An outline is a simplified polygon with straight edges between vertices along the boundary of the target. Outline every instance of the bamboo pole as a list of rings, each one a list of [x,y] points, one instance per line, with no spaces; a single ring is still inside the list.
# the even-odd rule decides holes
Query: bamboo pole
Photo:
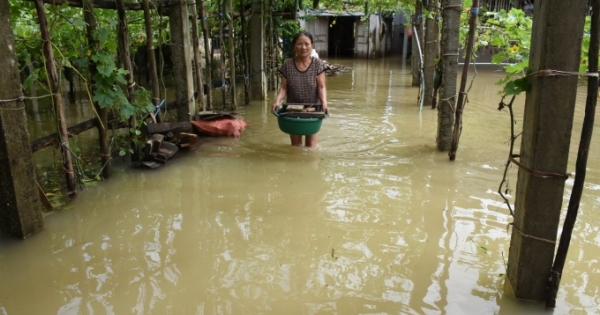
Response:
[[[50,88],[55,109],[58,126],[58,133],[61,140],[61,150],[67,186],[67,195],[72,198],[77,195],[76,184],[70,152],[68,135],[63,106],[61,91],[61,86],[59,79],[53,52],[51,37],[48,27],[48,23],[44,8],[44,3],[40,0],[35,0],[35,5],[38,17],[43,44],[43,53],[45,60],[46,69],[48,74],[48,83]]]
[[[553,308],[555,307],[558,290],[569,247],[570,242],[577,216],[585,181],[590,144],[593,132],[598,93],[599,80],[598,76],[588,76],[588,91],[584,118],[576,163],[576,174],[570,199],[555,259],[548,282],[548,294],[545,306]],[[593,74],[598,74],[598,69],[600,46],[600,0],[594,0],[592,3],[592,14],[589,49],[588,56],[589,60],[588,69],[588,73]]]
[[[108,112],[107,108],[101,108],[95,101],[93,105],[98,116],[98,126],[97,124],[99,138],[101,165],[102,163],[102,176],[105,180],[112,176],[112,166],[108,136],[107,122]],[[97,26],[94,10],[94,6],[90,0],[83,0],[84,19],[86,23],[86,30],[89,49],[92,51],[99,48],[98,41],[94,39],[93,34],[96,30]],[[96,63],[91,59],[89,65],[90,78],[88,82],[90,90],[94,88],[95,83],[93,78],[97,72]]]
[[[278,52],[278,39],[276,26],[275,21],[275,17],[271,13],[271,36],[272,44],[271,67],[272,65],[271,73],[273,85],[273,90],[277,91],[279,89],[278,66],[278,60],[277,56]]]
[[[465,92],[471,56],[473,51],[474,40],[477,23],[477,16],[479,9],[479,0],[473,0],[469,22],[469,31],[466,49],[466,55],[461,78],[459,93],[456,105],[455,118],[455,122],[451,147],[449,153],[449,159],[453,162],[455,159],[460,136],[462,131],[462,114],[464,107],[465,99]]]
[[[275,69],[275,59],[276,47],[274,39],[276,35],[274,22],[273,11],[273,0],[269,0],[269,10],[271,14],[269,14],[269,45],[269,59],[270,57],[269,64],[270,64],[269,71],[269,90],[274,90],[277,88],[276,83],[278,79],[276,75],[277,73]]]
[[[198,16],[195,1],[190,4],[191,8],[192,18],[192,34],[194,49],[194,62],[195,66],[196,86],[197,95],[196,100],[200,99],[200,104],[203,111],[207,108],[204,99],[204,92],[202,76],[202,67],[201,65],[199,48],[200,44],[199,40],[198,23]],[[206,47],[205,52],[206,54]]]
[[[249,84],[249,61],[247,53],[247,43],[246,30],[245,7],[245,1],[243,0],[240,3],[240,10],[241,18],[240,22],[241,26],[241,46],[242,52],[241,56],[243,61],[243,71],[245,79],[244,80],[244,85],[245,105],[249,104],[249,90],[248,92]]]
[[[212,80],[212,70],[211,55],[208,50],[210,46],[209,35],[204,4],[204,0],[199,0],[201,25],[202,29],[205,48],[205,55],[206,73],[205,73],[207,85],[206,98],[206,102],[204,105],[203,111],[213,108],[212,103],[212,88],[211,84]]]
[[[219,27],[220,49],[220,62],[222,86],[221,90],[222,92],[222,109],[224,110],[226,106],[226,99],[225,82],[226,84],[225,78],[226,68],[225,70],[224,47],[224,31],[223,18],[219,18]],[[219,0],[218,2],[219,8],[223,8],[224,1],[228,0]],[[224,14],[224,10],[220,13]]]
[[[146,37],[146,44],[148,59],[148,65],[151,79],[152,89],[152,95],[151,93],[152,102],[155,106],[160,104],[160,96],[159,81],[157,71],[157,66],[153,43],[153,38],[152,23],[149,6],[149,0],[143,0],[144,18]],[[159,122],[161,121],[160,115],[154,118]]]
[[[235,66],[235,51],[233,19],[231,17],[227,20],[229,27],[229,62],[230,70],[231,104],[231,109],[234,110],[237,108],[236,87],[235,79],[236,75]],[[228,2],[228,8],[232,13],[232,0],[223,0]]]
[[[122,47],[121,56],[122,61],[125,68],[128,72],[126,76],[127,84],[127,99],[131,105],[136,102],[134,94],[135,90],[135,85],[133,68],[129,48],[127,18],[124,4],[124,0],[116,0],[117,4],[117,10],[119,21],[119,29]],[[136,133],[131,131],[137,129],[137,125],[135,112],[129,119],[129,129],[130,127],[129,135],[131,148],[133,152],[130,159],[134,162],[139,160],[139,152],[136,140]]]

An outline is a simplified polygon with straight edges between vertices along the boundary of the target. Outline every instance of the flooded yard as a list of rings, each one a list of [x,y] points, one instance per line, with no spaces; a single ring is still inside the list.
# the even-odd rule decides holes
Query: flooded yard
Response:
[[[83,190],[68,208],[45,215],[45,230],[24,240],[0,238],[0,314],[465,314],[600,314],[600,137],[593,138],[584,194],[555,310],[545,310],[543,303],[517,301],[510,293],[504,273],[509,248],[511,215],[497,192],[508,154],[509,114],[497,111],[500,72],[480,68],[465,110],[463,133],[455,162],[449,162],[447,152],[436,151],[437,111],[425,106],[420,113],[417,103],[418,88],[411,86],[411,70],[398,57],[371,61],[347,59],[329,61],[349,66],[349,70],[326,80],[331,114],[323,123],[316,150],[289,146],[289,137],[278,129],[276,117],[270,113],[271,101],[255,102],[238,110],[249,125],[240,138],[210,138],[155,170],[134,169],[121,164],[111,179]],[[569,171],[573,172],[585,98],[585,88],[579,92]],[[91,114],[87,105],[71,106],[71,125]],[[511,189],[516,190],[517,170],[515,166],[508,172]],[[518,130],[522,119],[523,95],[516,105]],[[574,178],[567,180],[565,202],[569,197]],[[32,135],[39,128],[32,122]]]

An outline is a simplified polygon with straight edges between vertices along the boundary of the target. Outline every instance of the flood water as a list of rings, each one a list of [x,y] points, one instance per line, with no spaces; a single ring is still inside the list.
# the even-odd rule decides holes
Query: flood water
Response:
[[[289,146],[289,138],[278,129],[276,118],[269,112],[271,101],[255,102],[238,110],[249,125],[240,138],[211,138],[153,171],[117,166],[114,178],[83,190],[67,208],[45,215],[45,230],[24,240],[0,239],[0,314],[559,314],[600,314],[600,211],[600,136],[593,139],[584,194],[555,310],[546,310],[541,303],[517,301],[506,287],[505,267],[511,238],[506,225],[513,220],[497,192],[508,153],[509,113],[497,111],[498,87],[494,84],[503,74],[480,68],[465,110],[464,126],[456,161],[450,162],[446,153],[435,150],[437,111],[426,107],[419,113],[416,88],[411,87],[411,73],[398,58],[374,60],[328,60],[351,67],[348,71],[327,79],[331,116],[324,121],[316,150]],[[580,89],[569,170],[573,172],[585,98],[585,89]],[[71,121],[84,121],[79,115],[93,115],[81,106],[72,106]],[[515,104],[520,129],[524,96]],[[509,171],[510,188],[516,189],[517,169]],[[574,181],[567,180],[564,209]]]

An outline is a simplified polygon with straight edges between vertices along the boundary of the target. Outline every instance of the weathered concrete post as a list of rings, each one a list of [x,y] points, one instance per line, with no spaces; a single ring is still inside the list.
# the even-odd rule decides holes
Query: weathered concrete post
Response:
[[[192,55],[193,51],[191,43],[190,32],[188,2],[185,0],[171,0],[169,7],[169,18],[172,41],[170,47],[172,55],[176,99],[177,109],[177,120],[182,122],[191,120],[196,114],[196,109],[193,96],[194,92],[194,84],[192,72]]]
[[[250,32],[251,36],[251,86],[251,100],[265,100],[267,97],[267,88],[263,64],[265,43],[265,34],[263,16],[263,5],[262,0],[252,0],[252,5],[251,28]]]
[[[7,0],[0,0],[0,57],[0,98],[0,234],[8,233],[20,237],[25,237],[43,228],[42,205],[40,201],[33,167],[29,133],[27,127],[27,120],[25,112],[25,105],[22,99],[22,90],[15,51],[16,47],[14,41],[10,20],[10,8]]]
[[[547,281],[553,261],[558,226],[564,193],[564,177],[559,176],[566,172],[573,119],[578,77],[572,74],[552,75],[553,70],[574,73],[578,72],[587,1],[546,0],[535,2],[535,17],[533,26],[529,68],[534,73],[528,77],[531,87],[526,96],[520,159],[522,165],[519,169],[515,205],[515,216],[512,230],[507,275],[516,297],[520,299],[537,300],[545,300]]]

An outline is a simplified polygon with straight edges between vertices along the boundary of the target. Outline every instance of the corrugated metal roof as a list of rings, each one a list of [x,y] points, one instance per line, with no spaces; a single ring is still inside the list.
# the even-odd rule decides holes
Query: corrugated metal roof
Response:
[[[318,16],[351,16],[360,17],[364,16],[364,12],[356,11],[357,12],[343,11],[338,12],[323,10],[313,10],[310,9],[306,10],[306,14],[308,14]]]

